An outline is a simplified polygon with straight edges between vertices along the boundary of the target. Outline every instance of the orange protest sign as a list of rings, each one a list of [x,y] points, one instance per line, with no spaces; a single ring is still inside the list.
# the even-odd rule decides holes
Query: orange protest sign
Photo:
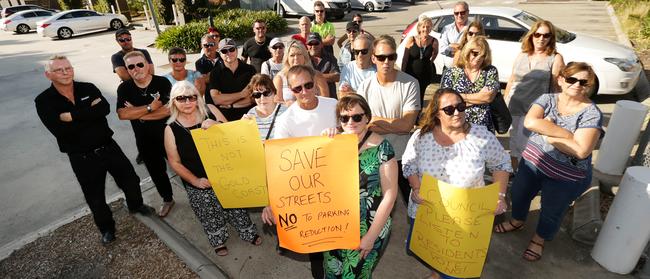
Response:
[[[268,197],[266,183],[266,173],[264,161],[264,151],[255,120],[248,120],[236,121],[215,125],[206,130],[200,129],[195,129],[191,132],[209,181],[219,201],[224,208],[240,208],[264,206],[268,204]]]
[[[269,201],[275,216],[280,246],[299,253],[307,253],[338,249],[354,249],[359,246],[360,238],[359,183],[357,145],[357,135],[338,135],[334,138],[324,137],[310,137],[270,140],[265,142],[265,151],[269,197]]]

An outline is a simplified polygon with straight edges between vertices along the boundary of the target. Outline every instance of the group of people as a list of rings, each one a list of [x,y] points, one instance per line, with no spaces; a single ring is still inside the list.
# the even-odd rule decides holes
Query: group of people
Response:
[[[408,206],[408,222],[413,226],[418,206],[424,201],[419,192],[424,174],[461,188],[483,187],[485,173],[500,185],[495,214],[502,214],[510,207],[506,199],[510,177],[514,177],[511,188],[512,219],[494,226],[495,233],[505,233],[521,229],[525,223],[531,200],[541,191],[541,209],[537,229],[523,255],[526,260],[535,261],[541,259],[544,241],[553,239],[568,207],[589,185],[591,174],[591,153],[602,134],[602,114],[588,98],[596,76],[590,66],[580,62],[565,63],[556,49],[554,26],[548,21],[538,21],[522,39],[522,52],[518,54],[504,94],[513,117],[509,155],[496,138],[490,104],[501,90],[497,69],[491,65],[491,51],[480,22],[468,23],[469,7],[464,1],[454,6],[454,22],[445,27],[440,41],[429,35],[433,24],[427,16],[418,19],[416,36],[408,37],[400,71],[394,66],[398,56],[395,39],[386,35],[375,37],[361,28],[362,16],[356,14],[346,27],[346,34],[337,40],[332,24],[327,22],[323,3],[316,1],[314,26],[308,17],[300,18],[299,32],[287,42],[266,36],[266,22],[256,21],[253,26],[254,36],[243,44],[240,60],[236,42],[212,28],[201,39],[202,55],[195,63],[195,70],[186,69],[187,58],[184,49],[170,49],[168,55],[172,71],[164,76],[156,76],[151,58],[146,50],[134,48],[131,33],[124,29],[116,31],[116,40],[122,49],[111,57],[114,71],[122,81],[118,88],[117,113],[119,119],[131,121],[138,151],[163,201],[159,216],[166,217],[174,206],[173,193],[166,170],[167,163],[181,179],[193,210],[217,255],[227,256],[228,222],[235,228],[241,239],[259,246],[263,242],[246,209],[224,209],[212,189],[189,131],[242,119],[254,119],[258,125],[261,140],[323,135],[354,134],[358,139],[361,239],[358,249],[327,251],[309,254],[313,278],[369,278],[387,244],[392,225],[391,212],[399,195]],[[143,204],[137,176],[132,166],[115,141],[106,120],[110,105],[93,84],[74,81],[74,68],[65,56],[54,56],[45,65],[45,75],[53,84],[35,99],[38,114],[45,126],[56,138],[61,151],[67,153],[105,245],[115,240],[115,224],[104,197],[105,175],[109,172],[125,194],[128,208],[132,213],[153,214],[155,210]],[[433,60],[440,54],[447,63],[439,86],[425,107],[424,94],[434,72]],[[262,210],[262,222],[273,225],[275,221],[271,206]],[[339,60],[332,53],[335,42],[340,47]],[[434,270],[431,277],[453,278]]]

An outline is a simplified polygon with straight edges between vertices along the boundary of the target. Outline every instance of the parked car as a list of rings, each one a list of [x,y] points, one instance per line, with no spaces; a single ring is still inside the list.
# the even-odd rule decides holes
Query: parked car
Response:
[[[642,68],[638,57],[632,49],[614,42],[587,35],[566,31],[556,25],[557,51],[563,55],[565,63],[573,61],[582,61],[591,64],[596,74],[596,84],[594,90],[599,94],[606,94],[617,95],[629,93],[637,84]],[[514,8],[504,7],[472,7],[470,10],[469,21],[480,20],[484,27],[492,53],[492,64],[498,69],[500,82],[506,83],[510,77],[514,61],[521,48],[520,40],[529,30],[532,25],[541,18],[526,11]],[[431,35],[440,40],[443,27],[453,22],[453,11],[448,9],[425,12],[423,14],[432,18],[433,24]],[[439,54],[434,62],[437,74],[442,73],[443,59],[450,59],[445,56]],[[416,35],[415,21],[403,32],[403,37]],[[402,41],[397,50],[399,56],[396,64],[400,67],[404,48],[405,40]]]
[[[31,10],[39,9],[41,10],[45,10],[53,12],[59,12],[58,10],[46,8],[36,5],[15,5],[17,6],[13,6],[7,7],[2,9],[1,14],[2,18],[5,18],[11,15],[20,11]]]
[[[280,13],[283,17],[287,15],[292,15],[313,16],[313,0],[280,0]],[[345,15],[351,11],[350,0],[322,0],[326,10],[327,17],[338,19],[342,19]],[[278,0],[267,0],[267,6],[275,11],[278,11],[277,4]]]
[[[385,10],[391,7],[392,5],[392,1],[390,0],[350,0],[351,6],[352,8],[357,9],[362,9],[368,11],[366,12],[380,11]]]
[[[42,20],[46,19],[50,17],[55,14],[55,12],[43,10],[32,10],[20,11],[0,20],[0,29],[7,31],[15,32],[21,34],[27,33],[32,30],[36,30],[36,22]]]
[[[107,13],[103,14],[91,10],[81,9],[76,9],[58,13],[51,17],[45,20],[37,22],[37,32],[44,37],[57,37],[61,39],[68,39],[74,34],[78,34],[101,30],[112,29],[120,29],[129,23],[124,15]]]

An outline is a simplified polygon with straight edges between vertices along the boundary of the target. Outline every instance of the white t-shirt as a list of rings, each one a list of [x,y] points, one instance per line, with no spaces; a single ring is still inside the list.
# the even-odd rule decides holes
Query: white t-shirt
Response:
[[[419,98],[419,86],[417,80],[411,76],[399,70],[395,81],[387,86],[380,85],[375,74],[366,79],[360,86],[356,93],[365,98],[368,102],[373,116],[393,119],[402,118],[407,111],[419,111],[421,108]],[[394,147],[396,160],[400,160],[411,134],[385,134],[384,136],[391,144]]]
[[[337,127],[336,112],[336,108],[337,100],[330,98],[318,96],[318,106],[311,110],[305,110],[301,108],[298,103],[292,104],[276,121],[276,128],[274,128],[274,139],[288,138],[293,137],[319,136],[324,129]]]
[[[281,63],[277,63],[273,62],[273,58],[271,58],[261,64],[261,73],[269,76],[272,80],[278,72],[282,70],[283,66],[282,61]]]
[[[362,69],[357,66],[355,61],[351,61],[345,65],[341,70],[340,80],[339,85],[339,89],[341,89],[341,85],[343,85],[346,81],[355,92],[358,89],[360,84],[367,78],[373,75],[376,71],[376,67],[373,63],[370,68]]]

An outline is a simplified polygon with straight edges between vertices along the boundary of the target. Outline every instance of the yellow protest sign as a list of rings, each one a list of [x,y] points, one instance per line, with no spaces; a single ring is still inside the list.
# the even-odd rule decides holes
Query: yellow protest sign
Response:
[[[223,208],[240,208],[264,206],[268,204],[268,196],[266,184],[266,173],[264,159],[264,151],[256,121],[251,119],[231,122],[215,125],[206,130],[200,129],[195,129],[191,131],[196,146],[209,180]]]
[[[357,135],[338,135],[334,138],[324,137],[310,137],[270,140],[265,142],[265,150],[269,191],[269,201],[275,216],[280,246],[299,253],[307,253],[338,249],[354,249],[359,246],[360,236],[359,187]]]
[[[419,205],[411,238],[410,249],[423,260],[439,271],[454,277],[467,278],[480,277],[488,250],[496,206],[498,198],[498,184],[494,183],[485,187],[467,189],[457,187],[438,180],[428,175],[424,175],[419,195],[426,201]]]

